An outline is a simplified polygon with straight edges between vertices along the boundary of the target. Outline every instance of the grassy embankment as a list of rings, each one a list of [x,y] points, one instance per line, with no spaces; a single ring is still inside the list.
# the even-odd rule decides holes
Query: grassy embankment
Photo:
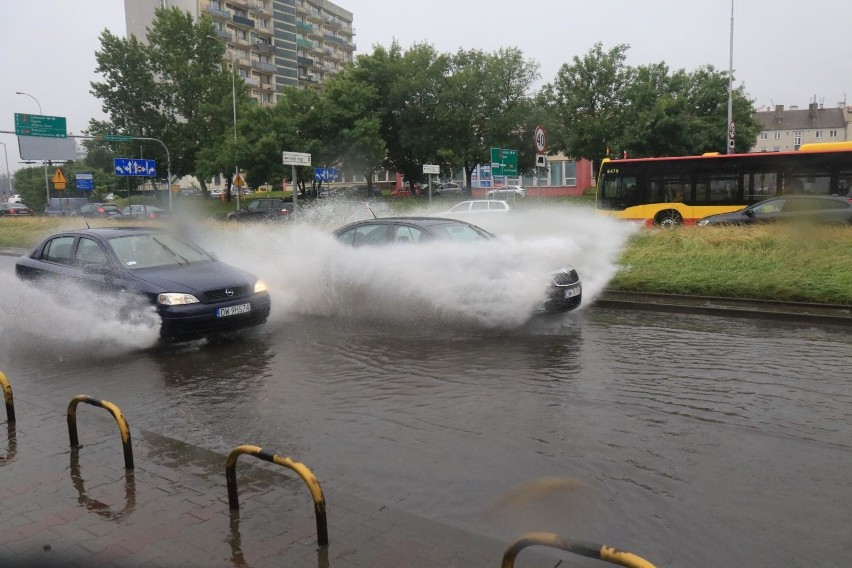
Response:
[[[754,227],[682,227],[671,231],[643,230],[630,240],[620,260],[623,267],[610,284],[611,289],[620,290],[811,302],[852,305],[852,227],[793,227],[760,226]],[[31,219],[0,219],[0,247],[30,248],[45,236],[63,227],[80,227],[79,220],[36,217]],[[235,204],[212,204],[186,200],[182,205],[194,209],[197,217],[206,219],[220,210],[233,209]]]

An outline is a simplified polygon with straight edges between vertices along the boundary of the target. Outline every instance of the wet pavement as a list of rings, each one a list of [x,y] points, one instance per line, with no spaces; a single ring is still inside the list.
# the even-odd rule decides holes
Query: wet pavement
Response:
[[[117,423],[106,410],[81,403],[75,413],[80,447],[71,450],[65,409],[42,406],[42,402],[14,397],[15,422],[7,424],[0,466],[0,566],[215,566],[456,567],[498,567],[508,544],[325,489],[329,546],[318,546],[316,518],[309,490],[295,474],[245,454],[237,460],[236,469],[240,508],[236,513],[229,510],[225,472],[226,456],[148,432],[130,429],[134,469],[125,469],[121,438]],[[532,551],[523,551],[522,566],[553,566],[560,561]]]

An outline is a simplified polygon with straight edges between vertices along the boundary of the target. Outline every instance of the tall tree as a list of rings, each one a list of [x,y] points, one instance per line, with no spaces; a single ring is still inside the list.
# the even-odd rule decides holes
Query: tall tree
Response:
[[[106,30],[101,34],[101,48],[96,54],[97,70],[104,78],[103,82],[91,82],[92,94],[102,100],[102,107],[108,118],[107,122],[90,121],[90,131],[94,133],[118,132],[162,140],[170,151],[172,175],[179,176],[196,173],[196,160],[199,149],[228,130],[231,125],[231,112],[224,113],[226,94],[230,94],[230,78],[223,64],[224,46],[215,39],[215,29],[210,18],[203,14],[196,23],[190,13],[174,8],[158,8],[151,28],[147,30],[146,44],[133,37],[120,39]],[[145,151],[155,156],[161,165],[165,160],[164,151],[153,142]],[[246,99],[242,88],[238,93],[242,102]]]

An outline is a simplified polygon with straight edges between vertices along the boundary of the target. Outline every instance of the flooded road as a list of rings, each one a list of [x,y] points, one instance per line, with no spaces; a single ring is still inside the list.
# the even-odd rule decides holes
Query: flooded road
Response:
[[[557,224],[538,217],[488,256],[502,265],[544,270],[565,252],[584,279],[584,309],[561,317],[523,322],[529,299],[500,292],[517,281],[515,271],[495,271],[467,250],[345,252],[318,230],[294,236],[259,228],[208,238],[222,258],[266,277],[273,295],[273,313],[266,325],[237,339],[152,349],[152,330],[103,317],[108,308],[77,292],[42,293],[20,285],[11,274],[14,258],[0,257],[0,367],[12,381],[16,402],[39,397],[62,417],[71,398],[82,393],[118,404],[133,430],[146,430],[224,453],[241,444],[252,444],[307,464],[325,487],[506,541],[535,530],[627,548],[660,566],[839,566],[852,550],[852,329],[690,315],[623,311],[588,307],[616,269],[613,260],[630,231],[578,217],[568,224],[562,214]],[[329,502],[329,524],[333,527],[334,504]]]
[[[148,430],[225,453],[238,444],[255,444],[306,463],[327,487],[505,540],[534,529],[626,547],[660,565],[835,565],[852,544],[852,477],[852,381],[847,365],[852,356],[852,333],[846,330],[703,317],[594,310],[508,332],[423,332],[305,317],[271,325],[238,341],[130,353],[45,354],[45,347],[4,341],[0,356],[18,398],[37,397],[54,402],[59,413],[76,394],[87,394],[118,403],[134,429]]]

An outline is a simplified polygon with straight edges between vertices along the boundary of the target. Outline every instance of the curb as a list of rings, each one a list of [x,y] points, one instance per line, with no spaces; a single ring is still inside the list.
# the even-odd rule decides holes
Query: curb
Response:
[[[660,312],[682,313],[804,323],[852,326],[852,305],[825,304],[703,296],[692,296],[672,294],[619,291],[606,291],[592,304],[598,307],[631,309]]]

